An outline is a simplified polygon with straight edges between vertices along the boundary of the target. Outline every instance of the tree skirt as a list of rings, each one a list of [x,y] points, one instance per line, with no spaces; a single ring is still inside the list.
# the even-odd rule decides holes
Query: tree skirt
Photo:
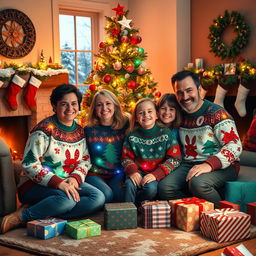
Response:
[[[220,243],[220,244],[205,238],[199,232],[187,232],[173,228],[163,229],[144,229],[140,227],[136,229],[116,230],[112,230],[110,231],[104,230],[102,212],[96,216],[89,218],[102,225],[102,232],[101,236],[76,240],[73,239],[64,234],[60,236],[46,240],[42,240],[27,236],[25,228],[16,229],[0,236],[0,244],[5,245],[35,253],[42,255],[80,256],[85,255],[95,255],[99,256],[104,255],[112,256],[116,255],[129,256],[150,256],[159,255],[164,256],[197,255],[212,250],[224,247],[237,242]],[[256,236],[256,226],[252,226],[252,238]]]

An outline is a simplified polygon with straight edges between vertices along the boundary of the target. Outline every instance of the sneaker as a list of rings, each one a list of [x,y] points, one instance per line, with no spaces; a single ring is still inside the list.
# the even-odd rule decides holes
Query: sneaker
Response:
[[[13,213],[10,214],[3,217],[0,228],[0,234],[2,234],[8,232],[10,230],[24,225],[24,223],[19,217],[24,209],[30,207],[27,205],[23,205]]]

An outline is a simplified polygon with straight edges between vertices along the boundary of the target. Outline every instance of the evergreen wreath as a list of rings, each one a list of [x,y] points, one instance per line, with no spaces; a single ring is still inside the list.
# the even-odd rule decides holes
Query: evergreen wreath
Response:
[[[210,39],[210,48],[212,49],[209,51],[214,53],[214,54],[222,59],[233,58],[237,56],[241,51],[248,43],[250,34],[250,28],[241,14],[235,11],[232,11],[231,14],[226,10],[225,11],[224,16],[218,16],[218,18],[213,20],[214,24],[209,27],[210,32],[207,39]],[[234,32],[236,32],[237,36],[236,38],[232,40],[231,46],[225,45],[222,40],[222,35],[225,30],[228,26],[232,26],[234,28]]]

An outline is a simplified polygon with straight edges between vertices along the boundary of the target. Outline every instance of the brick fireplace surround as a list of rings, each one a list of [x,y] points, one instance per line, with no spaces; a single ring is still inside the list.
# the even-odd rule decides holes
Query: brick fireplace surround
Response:
[[[35,112],[33,112],[29,109],[24,100],[23,95],[26,88],[22,89],[21,93],[19,93],[17,97],[18,107],[17,111],[11,111],[5,101],[4,96],[6,93],[7,88],[0,89],[0,126],[1,124],[1,117],[9,117],[28,116],[28,132],[40,121],[45,118],[53,114],[52,109],[49,98],[53,88],[60,84],[64,83],[68,83],[68,73],[62,73],[60,74],[51,76],[43,81],[37,92],[36,96],[37,108]]]

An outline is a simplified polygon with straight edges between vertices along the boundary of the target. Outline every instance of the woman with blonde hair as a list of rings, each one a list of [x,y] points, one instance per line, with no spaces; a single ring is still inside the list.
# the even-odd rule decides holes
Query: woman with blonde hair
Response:
[[[120,103],[115,95],[111,92],[107,90],[101,90],[94,95],[88,115],[87,124],[85,128],[85,134],[88,147],[91,158],[92,166],[85,181],[102,191],[105,196],[105,202],[117,202],[122,201],[123,191],[122,193],[124,174],[121,162],[121,154],[124,138],[129,125],[128,117],[122,111]]]

